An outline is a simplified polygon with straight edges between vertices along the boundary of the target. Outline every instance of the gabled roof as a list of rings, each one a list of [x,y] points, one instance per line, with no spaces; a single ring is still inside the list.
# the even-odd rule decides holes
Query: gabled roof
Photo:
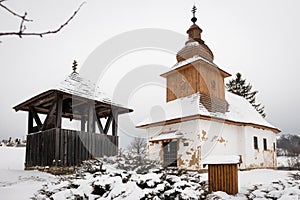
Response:
[[[162,109],[165,111],[165,118],[156,117],[153,119],[149,118],[136,125],[139,128],[144,128],[172,123],[172,120],[175,124],[177,122],[200,118],[201,119],[211,120],[212,118],[221,122],[242,125],[246,125],[263,128],[270,129],[277,133],[281,131],[277,128],[264,119],[247,100],[239,96],[226,91],[225,94],[225,98],[229,105],[228,111],[224,113],[213,112],[209,112],[205,107],[200,101],[201,94],[197,93],[192,95],[174,100],[164,104]]]
[[[55,94],[58,93],[62,94],[66,96],[64,100],[66,101],[66,98],[70,102],[74,104],[81,105],[90,101],[94,101],[96,107],[103,108],[101,112],[105,109],[108,113],[112,107],[119,109],[119,114],[124,113],[132,112],[133,110],[125,107],[119,103],[117,103],[111,99],[108,95],[100,91],[99,87],[96,84],[89,80],[79,76],[78,72],[73,72],[63,81],[54,87],[27,100],[14,107],[16,111],[22,110],[23,111],[29,111],[29,106],[34,105],[39,113],[46,114],[51,106],[51,102],[55,99]],[[70,113],[67,113],[63,116],[72,118],[74,114]]]
[[[53,89],[67,93],[73,95],[81,97],[88,99],[93,100],[112,105],[121,107],[125,107],[123,105],[112,100],[112,98],[110,97],[105,93],[101,91],[98,85],[88,79],[81,77],[78,72],[74,72],[67,76],[66,79],[54,87]]]

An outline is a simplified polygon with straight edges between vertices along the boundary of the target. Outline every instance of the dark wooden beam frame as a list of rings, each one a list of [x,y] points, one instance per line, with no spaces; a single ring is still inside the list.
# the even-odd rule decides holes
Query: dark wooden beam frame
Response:
[[[81,118],[81,131],[84,132],[85,132],[85,130],[86,118],[87,117],[83,116]]]
[[[114,109],[112,113],[113,113],[112,129],[112,134],[113,136],[117,136],[118,134],[118,110],[116,109]]]
[[[88,120],[87,132],[95,132],[95,120],[94,118],[95,106],[93,101],[89,102],[88,103],[88,118],[87,122]]]
[[[109,116],[106,122],[106,124],[104,130],[104,134],[107,134],[110,127],[111,123],[113,119],[113,112],[111,111]]]
[[[28,115],[28,134],[33,133],[33,117],[31,112],[29,110]]]
[[[95,111],[95,117],[96,121],[99,131],[101,134],[105,134],[101,121],[99,116]]]
[[[55,98],[52,102],[52,104],[47,115],[45,120],[44,121],[43,125],[41,129],[43,131],[47,129],[47,127],[49,124],[53,116],[56,109],[57,101],[56,103],[57,99]]]
[[[38,113],[37,113],[35,108],[31,106],[29,106],[30,111],[28,112],[32,112],[31,113],[36,123],[39,130],[41,130],[42,125],[43,125],[38,115]]]
[[[57,128],[61,128],[62,120],[62,113],[63,107],[62,109],[63,103],[63,95],[58,93],[56,97],[56,114],[55,127]]]

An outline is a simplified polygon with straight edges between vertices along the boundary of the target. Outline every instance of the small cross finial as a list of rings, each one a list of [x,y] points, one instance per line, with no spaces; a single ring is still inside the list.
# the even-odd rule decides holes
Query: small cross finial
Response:
[[[74,60],[73,63],[72,67],[73,71],[73,73],[78,73],[76,72],[77,68],[78,65],[76,60]]]
[[[194,5],[192,9],[193,16],[194,17],[190,20],[194,23],[194,25],[197,20],[197,17],[196,19],[195,14],[197,9],[195,5]]]

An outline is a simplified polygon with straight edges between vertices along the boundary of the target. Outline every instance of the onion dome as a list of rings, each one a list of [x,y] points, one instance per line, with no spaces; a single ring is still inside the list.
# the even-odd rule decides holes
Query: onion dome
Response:
[[[212,51],[209,48],[201,38],[202,29],[196,24],[195,23],[198,20],[195,16],[196,7],[194,6],[192,10],[193,14],[193,18],[190,20],[194,23],[187,31],[188,36],[189,38],[184,47],[178,52],[176,57],[178,62],[180,62],[193,57],[196,56],[200,56],[207,60],[212,62],[214,58]]]

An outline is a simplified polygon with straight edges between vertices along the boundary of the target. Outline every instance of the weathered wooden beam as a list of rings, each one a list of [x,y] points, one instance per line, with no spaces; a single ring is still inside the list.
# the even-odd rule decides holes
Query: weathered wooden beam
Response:
[[[85,132],[85,129],[86,119],[83,115],[83,117],[81,117],[81,131]]]
[[[34,107],[30,106],[29,107],[30,111],[40,131],[41,126],[42,128],[42,123],[39,117],[37,112],[36,111]]]
[[[52,118],[54,113],[56,109],[56,105],[57,105],[56,99],[54,99],[47,115],[45,119],[42,127],[42,131],[46,130],[47,126],[48,126],[50,121],[51,121],[51,117]]]
[[[110,112],[111,110],[111,108],[107,109],[97,109],[96,112],[97,112],[99,116],[104,113],[106,112]]]
[[[60,155],[60,151],[62,151],[60,147],[60,135],[61,129],[57,128],[55,130],[55,156],[54,165],[58,165],[59,163],[60,158],[61,160]]]
[[[62,116],[62,110],[63,100],[62,102],[63,98],[63,95],[58,93],[56,99],[56,118],[55,127],[57,128],[61,128]]]
[[[94,102],[92,101],[93,102],[89,102],[88,105],[89,106],[88,113],[88,123],[87,132],[95,132],[95,125],[94,112],[95,108],[94,106]]]
[[[45,97],[34,102],[32,105],[35,107],[41,106],[50,102],[54,100],[52,99],[55,99],[55,96],[53,95],[49,95]]]
[[[111,106],[112,105],[102,103],[98,103],[98,104],[94,106],[97,108],[102,107],[106,108],[110,108]]]
[[[15,111],[24,110],[25,110],[24,108],[30,105],[34,105],[32,104],[38,101],[43,102],[42,99],[46,97],[54,92],[53,90],[49,90],[32,98],[14,107]]]
[[[111,112],[106,122],[104,130],[104,134],[107,134],[110,126],[113,119],[113,113]]]
[[[82,116],[87,117],[87,115],[82,115],[70,113],[64,113],[63,112],[62,117],[71,119],[80,120],[82,119],[80,118],[84,117]]]
[[[99,130],[100,133],[103,134],[104,134],[104,131],[100,118],[96,112],[97,111],[94,112],[96,120]]]
[[[117,136],[118,132],[118,111],[116,108],[113,112],[113,116],[112,127],[112,134],[113,136]]]
[[[51,96],[47,98],[46,97],[45,101],[44,101],[40,104],[34,104],[35,107],[38,106],[44,107],[45,108],[52,105],[53,101],[55,98],[55,96]]]
[[[36,112],[40,114],[47,114],[49,109],[39,107],[35,107]],[[29,110],[31,109],[29,108],[28,108]]]
[[[28,134],[33,133],[33,117],[31,112],[29,110],[28,115]]]

